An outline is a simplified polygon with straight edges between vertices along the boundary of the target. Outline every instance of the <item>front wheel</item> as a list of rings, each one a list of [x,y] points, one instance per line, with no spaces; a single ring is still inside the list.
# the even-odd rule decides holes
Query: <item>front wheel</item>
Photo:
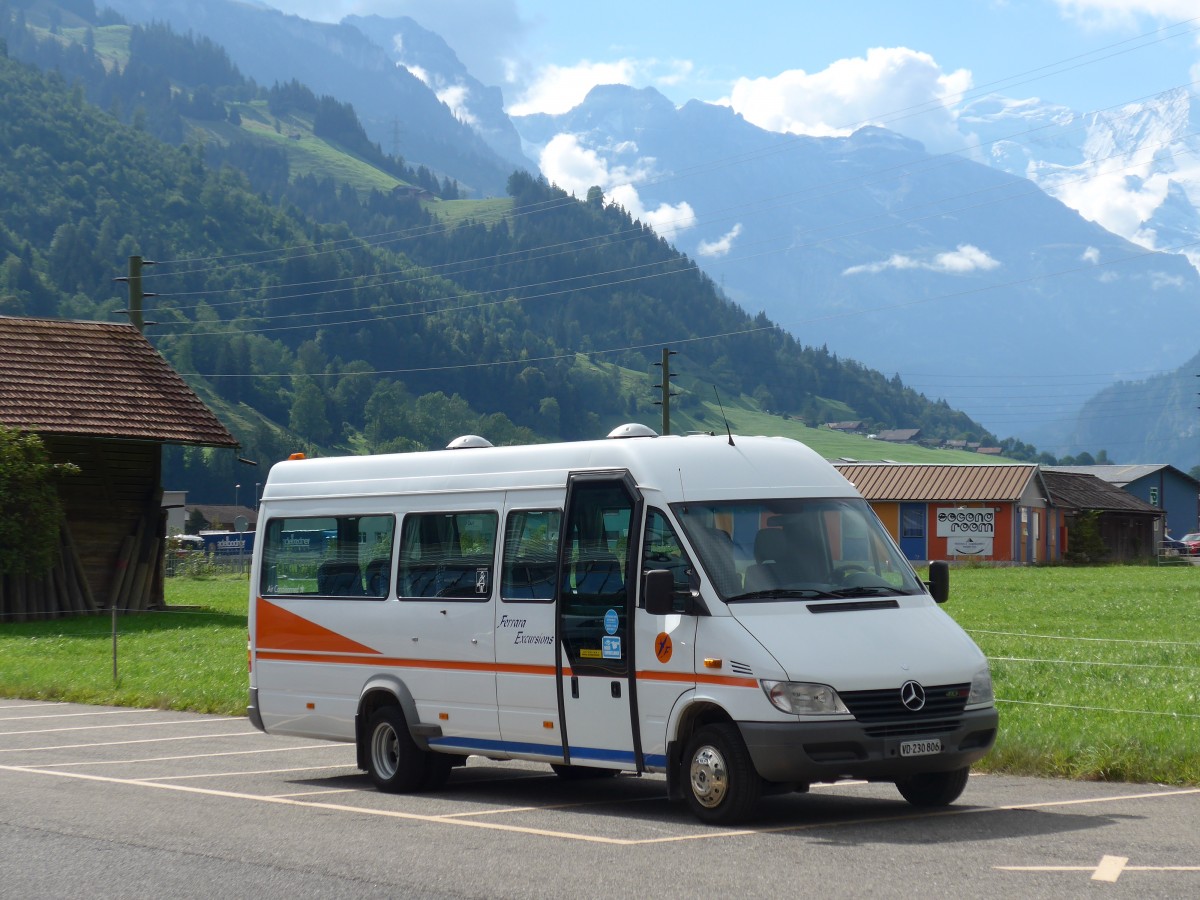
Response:
[[[935,807],[946,806],[954,802],[962,793],[966,786],[969,775],[969,766],[947,772],[924,773],[911,776],[896,781],[896,786],[903,797],[911,804],[922,807]]]
[[[736,726],[730,723],[718,723],[699,728],[689,742],[683,761],[682,779],[687,788],[688,804],[694,814],[706,823],[727,825],[740,821],[747,817],[759,799],[762,783]]]

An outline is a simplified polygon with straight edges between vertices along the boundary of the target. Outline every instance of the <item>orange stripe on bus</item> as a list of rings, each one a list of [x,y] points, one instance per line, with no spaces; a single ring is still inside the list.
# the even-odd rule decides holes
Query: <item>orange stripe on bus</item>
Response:
[[[255,653],[259,660],[372,666],[394,668],[428,669],[444,671],[479,672],[502,674],[518,674],[553,677],[557,674],[554,666],[449,660],[393,658],[372,654],[320,653],[288,650],[260,649]],[[648,671],[637,672],[637,679],[644,681],[670,682],[682,684],[703,684],[753,688],[758,687],[758,682],[751,678],[677,672]],[[572,671],[567,667],[563,672],[564,677],[571,677]]]
[[[255,610],[255,644],[288,650],[345,653],[379,654],[379,651],[355,641],[258,597]]]

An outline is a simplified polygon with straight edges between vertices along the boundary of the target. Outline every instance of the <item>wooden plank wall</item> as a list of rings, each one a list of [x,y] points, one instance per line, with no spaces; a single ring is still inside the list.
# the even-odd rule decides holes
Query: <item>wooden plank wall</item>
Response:
[[[43,437],[54,462],[71,462],[78,466],[81,474],[64,479],[60,486],[70,536],[78,552],[86,578],[98,607],[109,608],[115,602],[119,610],[163,607],[162,543],[165,539],[165,514],[161,508],[161,447],[158,443],[63,437]]]

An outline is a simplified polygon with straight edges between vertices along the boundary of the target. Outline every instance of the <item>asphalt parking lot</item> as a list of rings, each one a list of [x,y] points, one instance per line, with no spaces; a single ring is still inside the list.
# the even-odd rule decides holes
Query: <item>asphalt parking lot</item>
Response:
[[[243,718],[0,699],[0,894],[6,897],[199,897],[255,895],[261,897],[558,897],[577,892],[598,896],[864,896],[1080,896],[1188,897],[1200,895],[1200,789],[975,775],[960,802],[945,810],[923,811],[907,805],[892,786],[846,783],[764,800],[758,820],[741,829],[712,829],[666,799],[662,778],[626,776],[597,782],[563,782],[543,766],[472,758],[440,792],[411,795],[381,795],[355,766],[353,746],[259,734]]]

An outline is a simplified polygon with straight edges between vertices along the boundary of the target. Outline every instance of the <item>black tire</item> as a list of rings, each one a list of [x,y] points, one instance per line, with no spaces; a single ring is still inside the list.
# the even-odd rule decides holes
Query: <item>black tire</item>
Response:
[[[427,754],[419,749],[411,737],[402,711],[397,706],[386,706],[377,710],[370,718],[366,737],[368,773],[378,789],[387,792],[412,792],[424,786],[427,770]]]
[[[425,771],[420,784],[420,789],[434,791],[440,789],[445,785],[456,762],[456,758],[450,754],[433,751],[424,752],[425,762]]]
[[[564,780],[573,781],[599,779],[613,777],[618,774],[618,770],[588,766],[557,764],[551,764],[551,768],[558,777]]]
[[[969,766],[960,769],[944,772],[918,774],[896,781],[896,787],[904,798],[911,804],[921,807],[940,807],[949,805],[959,798],[966,786],[969,776]]]
[[[699,728],[689,741],[682,763],[681,777],[689,807],[698,818],[707,823],[727,825],[742,821],[752,812],[762,792],[762,779],[758,774],[736,726],[730,723],[718,723]]]

